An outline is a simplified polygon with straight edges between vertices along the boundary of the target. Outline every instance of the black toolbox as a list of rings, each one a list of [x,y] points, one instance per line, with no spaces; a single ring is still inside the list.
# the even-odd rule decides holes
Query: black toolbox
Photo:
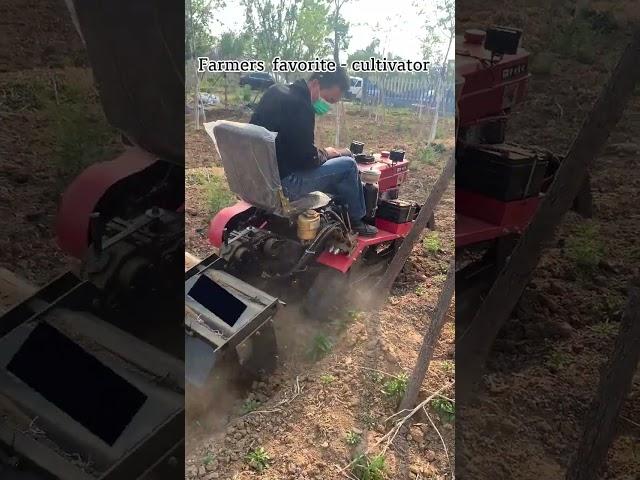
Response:
[[[548,164],[548,156],[534,150],[510,144],[498,144],[496,145],[482,145],[464,148],[456,161],[456,188],[462,189],[482,194],[503,201],[513,201],[537,196],[540,192]]]
[[[396,223],[404,223],[414,221],[421,207],[416,203],[400,200],[393,200],[381,199],[378,203],[378,207],[376,213],[376,217]]]

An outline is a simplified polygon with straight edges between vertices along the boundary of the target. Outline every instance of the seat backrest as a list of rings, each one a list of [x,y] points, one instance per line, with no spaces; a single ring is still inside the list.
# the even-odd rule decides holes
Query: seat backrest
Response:
[[[275,213],[281,212],[283,208],[282,191],[276,156],[275,138],[278,134],[256,125],[222,120],[203,124],[205,130],[214,142],[221,158],[230,189],[243,200],[261,209]]]

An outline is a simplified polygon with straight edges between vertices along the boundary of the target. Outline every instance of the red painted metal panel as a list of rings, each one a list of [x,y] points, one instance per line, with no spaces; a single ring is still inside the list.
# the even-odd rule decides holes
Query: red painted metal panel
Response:
[[[214,216],[210,223],[208,235],[209,240],[212,245],[219,249],[222,244],[222,240],[223,232],[228,222],[237,215],[243,213],[252,207],[248,202],[240,201],[236,204],[221,210]]]
[[[63,194],[56,222],[56,234],[58,244],[62,250],[75,257],[81,259],[84,255],[89,243],[89,228],[90,216],[96,206],[107,190],[119,181],[152,165],[158,158],[143,150],[138,148],[131,148],[114,160],[94,164],[82,172],[71,184]]]
[[[519,234],[524,231],[538,207],[541,197],[537,197],[511,202],[501,202],[495,199],[471,192],[460,190],[456,190],[456,248],[498,238],[513,233]]]
[[[400,235],[379,229],[378,233],[372,237],[358,237],[357,245],[353,252],[349,255],[340,254],[338,255],[332,254],[325,251],[317,258],[317,262],[340,271],[345,274],[364,250],[368,246],[379,244],[384,242],[401,238]]]

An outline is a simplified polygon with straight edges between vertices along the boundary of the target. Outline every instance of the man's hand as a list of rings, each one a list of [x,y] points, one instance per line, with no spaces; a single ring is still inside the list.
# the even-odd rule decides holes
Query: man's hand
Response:
[[[344,156],[349,156],[353,157],[353,155],[351,151],[347,148],[339,149],[332,147],[326,147],[325,150],[327,154],[327,158],[334,158]]]

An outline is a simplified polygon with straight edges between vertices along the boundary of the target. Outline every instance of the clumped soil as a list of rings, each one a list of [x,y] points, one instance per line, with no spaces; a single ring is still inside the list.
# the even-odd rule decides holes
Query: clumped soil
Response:
[[[220,479],[250,478],[289,479],[323,479],[343,478],[351,470],[339,471],[368,446],[374,454],[383,446],[374,445],[392,426],[384,421],[398,410],[395,401],[382,392],[386,382],[403,373],[410,374],[432,310],[445,277],[448,259],[453,255],[454,209],[453,189],[449,188],[436,212],[437,231],[425,233],[430,239],[417,244],[383,309],[375,314],[353,311],[343,312],[325,323],[314,323],[302,315],[296,305],[290,304],[277,316],[275,323],[279,344],[279,366],[274,375],[242,385],[228,380],[239,375],[237,371],[223,373],[220,380],[203,392],[188,392],[187,478]],[[365,149],[376,151],[401,147],[412,162],[411,179],[403,188],[402,197],[423,202],[453,147],[453,119],[443,119],[437,143],[443,146],[437,153],[424,153],[426,133],[418,130],[418,121],[411,112],[387,111],[384,122],[355,106],[347,104],[345,146],[352,140],[364,141]],[[410,428],[385,454],[387,478],[452,478],[451,465],[455,451],[453,423],[446,413],[429,405],[426,410],[440,432],[449,453],[445,455],[441,439],[423,411],[409,422]],[[234,199],[218,192],[226,186],[219,179],[223,172],[214,147],[204,132],[197,132],[187,124],[187,249],[203,258],[211,252],[206,236],[208,223],[215,210]],[[421,391],[421,399],[454,381],[453,344],[455,335],[452,310]],[[335,117],[331,115],[318,120],[316,139],[318,145],[333,145],[335,133]],[[268,467],[261,474],[249,466],[246,455],[261,446],[270,459]],[[208,113],[207,119],[249,120],[249,112],[219,108]],[[349,445],[346,439],[350,431],[352,439],[358,438],[357,445]],[[442,394],[454,400],[453,386]]]
[[[520,479],[563,479],[582,431],[584,418],[596,390],[601,369],[612,350],[630,281],[638,275],[640,252],[636,235],[640,228],[640,181],[635,174],[640,165],[640,96],[636,95],[591,171],[595,216],[589,221],[572,212],[566,215],[553,243],[548,246],[532,280],[495,345],[479,400],[459,411],[458,441],[466,446],[460,465],[465,465],[463,479],[497,478]],[[595,14],[585,28],[569,29],[571,14],[566,2],[550,2],[545,6],[523,1],[501,3],[498,12],[495,2],[464,0],[457,3],[458,31],[504,23],[524,29],[523,46],[533,52],[532,77],[527,101],[511,115],[507,134],[510,141],[541,146],[565,154],[626,43],[628,23],[638,11],[635,2],[591,1]],[[636,479],[640,468],[640,378],[637,374],[618,424],[615,442],[609,453],[606,473],[601,478]],[[582,51],[567,49],[573,38]]]

